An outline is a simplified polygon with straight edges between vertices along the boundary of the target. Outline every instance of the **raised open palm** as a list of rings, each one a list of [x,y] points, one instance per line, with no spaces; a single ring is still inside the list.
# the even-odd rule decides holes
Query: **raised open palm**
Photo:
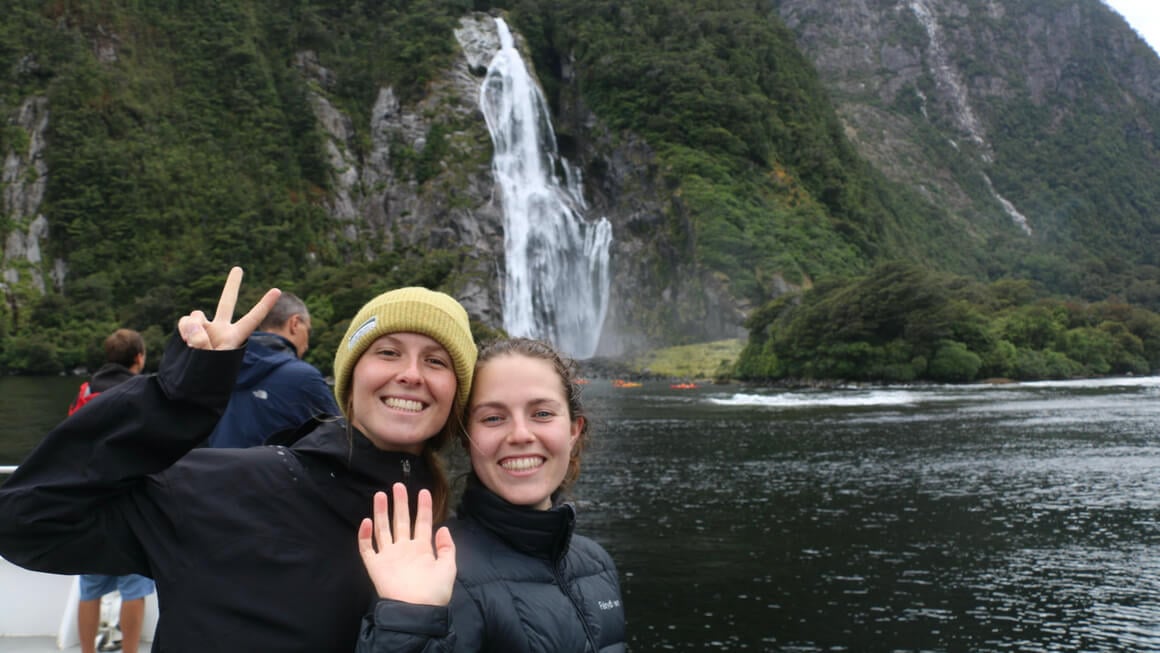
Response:
[[[418,512],[412,532],[406,488],[401,482],[392,486],[392,502],[394,506],[393,526],[390,519],[386,494],[382,492],[375,493],[373,510],[374,520],[364,518],[359,527],[358,542],[363,561],[380,597],[415,604],[441,606],[450,602],[456,571],[454,543],[448,529],[442,526],[435,535],[433,547],[431,538],[433,523],[431,494],[427,489],[420,490],[418,498]]]

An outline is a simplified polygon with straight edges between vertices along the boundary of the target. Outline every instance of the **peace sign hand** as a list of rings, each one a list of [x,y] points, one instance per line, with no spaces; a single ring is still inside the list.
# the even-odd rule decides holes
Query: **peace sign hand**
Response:
[[[242,268],[234,266],[230,271],[220,297],[216,311],[212,320],[208,319],[202,311],[196,310],[181,318],[178,323],[178,331],[188,346],[195,349],[224,350],[240,348],[265,317],[280,297],[281,291],[277,289],[269,289],[257,304],[235,322],[231,322],[243,274]]]

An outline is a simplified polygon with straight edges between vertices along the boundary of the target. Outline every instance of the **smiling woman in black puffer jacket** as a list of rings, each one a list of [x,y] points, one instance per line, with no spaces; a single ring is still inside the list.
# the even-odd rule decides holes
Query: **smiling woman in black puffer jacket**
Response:
[[[393,537],[384,494],[376,497],[374,526],[367,519],[360,528],[360,549],[380,598],[362,625],[358,653],[396,653],[400,651],[607,653],[626,651],[625,618],[616,569],[608,553],[594,541],[573,533],[576,514],[571,504],[557,502],[563,490],[576,480],[587,428],[573,366],[543,342],[517,338],[494,342],[479,351],[464,440],[471,456],[472,472],[456,517],[435,536],[436,556],[430,548],[430,518],[421,501],[413,539],[406,509],[396,516]],[[448,572],[458,567],[453,586]],[[409,581],[401,569],[413,571]]]

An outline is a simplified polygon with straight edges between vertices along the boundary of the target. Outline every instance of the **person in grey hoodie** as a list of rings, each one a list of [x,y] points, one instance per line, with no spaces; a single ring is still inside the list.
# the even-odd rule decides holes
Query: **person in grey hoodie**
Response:
[[[234,389],[225,413],[207,442],[208,446],[219,448],[244,448],[264,444],[272,435],[295,430],[314,418],[340,414],[331,389],[318,369],[301,359],[308,349],[311,330],[311,318],[305,303],[295,295],[284,292],[256,331],[250,337]]]

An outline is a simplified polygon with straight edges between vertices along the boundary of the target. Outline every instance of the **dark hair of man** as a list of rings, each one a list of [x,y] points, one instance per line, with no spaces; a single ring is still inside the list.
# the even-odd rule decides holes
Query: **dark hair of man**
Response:
[[[294,294],[283,291],[280,297],[274,306],[269,312],[263,322],[259,325],[258,329],[264,331],[280,329],[285,326],[288,320],[295,315],[300,315],[305,319],[309,320],[309,312],[304,302]]]
[[[145,352],[145,343],[140,333],[134,330],[122,328],[115,331],[104,340],[104,348],[107,362],[119,364],[127,368],[132,367],[137,356]]]

